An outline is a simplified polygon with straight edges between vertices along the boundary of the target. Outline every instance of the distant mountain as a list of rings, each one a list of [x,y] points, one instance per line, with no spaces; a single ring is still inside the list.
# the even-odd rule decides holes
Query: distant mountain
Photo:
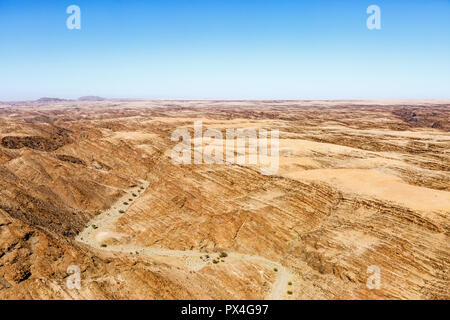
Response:
[[[63,99],[51,97],[43,97],[35,101],[42,102],[57,102],[68,101],[65,99]]]
[[[80,101],[101,101],[106,100],[105,98],[97,96],[84,96],[77,99]]]

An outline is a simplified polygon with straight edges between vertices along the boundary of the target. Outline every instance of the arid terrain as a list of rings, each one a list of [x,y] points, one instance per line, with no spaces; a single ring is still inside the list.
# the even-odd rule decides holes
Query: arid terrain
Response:
[[[79,101],[43,99],[33,102],[0,103],[0,299],[450,299],[450,101],[168,101],[96,100],[88,97]],[[253,164],[175,164],[170,157],[176,143],[170,138],[176,128],[192,129],[195,120],[202,120],[204,129],[249,128],[279,130],[279,170],[274,175],[263,175]],[[70,264],[81,268],[81,287],[77,290],[66,286]],[[380,289],[371,289],[366,286],[369,265],[380,269]]]

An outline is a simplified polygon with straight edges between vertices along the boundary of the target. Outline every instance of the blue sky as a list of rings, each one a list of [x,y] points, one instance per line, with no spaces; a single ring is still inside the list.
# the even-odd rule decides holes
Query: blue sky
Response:
[[[285,99],[397,98],[450,98],[450,0],[329,1],[271,0],[190,0],[108,1],[92,0],[50,1],[0,0],[0,100],[19,100],[34,99],[44,96],[74,98],[85,95],[97,95],[114,98]],[[381,30],[368,30],[366,26],[366,7],[376,3],[381,9]],[[81,30],[69,30],[66,26],[66,8],[73,3],[81,8]]]

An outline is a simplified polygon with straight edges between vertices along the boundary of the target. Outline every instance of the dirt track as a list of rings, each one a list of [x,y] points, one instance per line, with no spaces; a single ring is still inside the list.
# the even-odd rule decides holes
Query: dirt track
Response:
[[[450,189],[450,116],[450,101],[114,101],[26,102],[0,105],[0,180],[0,298],[29,299],[253,299],[273,298],[294,299],[448,299],[450,295],[448,280]],[[280,134],[279,171],[272,176],[261,175],[257,166],[225,164],[179,165],[169,160],[174,144],[170,136],[178,127],[193,132],[194,121],[202,120],[204,130],[217,129],[223,133],[229,128],[278,129]],[[68,292],[64,285],[68,265],[80,265],[84,285],[79,292]],[[365,286],[369,265],[377,265],[382,272],[382,290],[370,290]],[[132,194],[144,179],[149,187],[136,199]],[[90,246],[74,240],[82,231]],[[225,259],[217,258],[222,251],[229,253]]]
[[[183,264],[188,268],[192,268],[191,264],[185,259],[190,258],[199,258],[209,254],[205,252],[174,250],[152,247],[124,245],[118,244],[107,245],[107,247],[102,246],[102,235],[106,236],[111,233],[108,229],[121,215],[126,214],[126,210],[145,192],[149,185],[148,181],[140,180],[145,189],[140,191],[139,187],[127,191],[125,195],[116,202],[110,209],[106,210],[95,217],[89,222],[87,226],[75,239],[97,249],[101,250],[133,254],[137,252],[141,255],[154,258],[159,258],[159,261],[171,264],[173,260],[163,259],[166,257],[179,258]],[[268,269],[276,270],[276,278],[269,293],[265,298],[269,300],[282,300],[286,295],[288,287],[288,283],[293,277],[292,273],[286,268],[278,263],[257,255],[250,255],[231,252],[227,252],[228,255],[226,259],[239,259],[254,262]],[[199,270],[204,266],[211,265],[211,262],[204,261],[200,267],[196,264],[194,270]],[[124,203],[130,199],[134,199],[126,205]],[[133,194],[139,195],[133,198]],[[124,211],[122,214],[119,211]]]

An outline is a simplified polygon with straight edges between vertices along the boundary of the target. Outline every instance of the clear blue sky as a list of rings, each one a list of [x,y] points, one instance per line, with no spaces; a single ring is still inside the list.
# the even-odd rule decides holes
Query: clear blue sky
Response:
[[[450,98],[450,0],[372,0],[368,1],[280,0],[164,0],[132,1],[73,0],[69,1],[0,0],[0,100],[18,100],[33,99],[45,96],[75,98],[84,95],[97,95],[115,98],[213,98],[236,99],[244,98],[311,99],[356,98]],[[81,9],[81,30],[67,30],[66,25],[66,7],[76,3]],[[381,30],[368,30],[366,26],[366,7],[376,3],[381,9]]]

